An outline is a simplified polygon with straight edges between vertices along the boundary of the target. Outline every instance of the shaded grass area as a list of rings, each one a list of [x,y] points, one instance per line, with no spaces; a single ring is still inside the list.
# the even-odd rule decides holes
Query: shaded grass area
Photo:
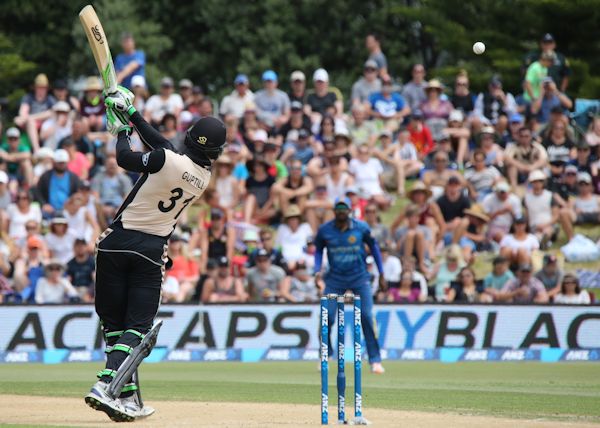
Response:
[[[381,376],[370,374],[365,364],[363,378],[363,404],[367,412],[369,407],[392,409],[463,413],[524,418],[543,417],[600,421],[600,407],[597,403],[600,397],[600,365],[576,363],[541,364],[537,363],[458,363],[449,365],[435,362],[386,362],[386,375]],[[231,363],[165,363],[144,365],[140,374],[144,396],[151,400],[173,400],[286,403],[319,405],[320,383],[316,362],[274,362],[253,364]],[[11,394],[83,397],[94,381],[94,373],[100,368],[100,364],[84,363],[74,363],[59,365],[0,365],[0,394]],[[352,404],[353,391],[352,366],[347,365],[347,401],[349,408]],[[335,371],[330,365],[329,391],[331,404],[336,402]]]

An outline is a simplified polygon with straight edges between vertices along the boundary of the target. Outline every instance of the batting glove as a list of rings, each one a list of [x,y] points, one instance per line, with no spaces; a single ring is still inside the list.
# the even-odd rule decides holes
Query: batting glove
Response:
[[[116,92],[109,94],[105,94],[105,105],[113,110],[128,114],[129,116],[135,112],[136,110],[132,104],[135,96],[131,91],[124,87],[119,85],[117,88]]]
[[[129,121],[121,111],[116,110],[111,107],[106,108],[107,124],[107,128],[108,132],[115,136],[119,134],[123,130],[127,131],[131,131],[131,126],[129,125]]]

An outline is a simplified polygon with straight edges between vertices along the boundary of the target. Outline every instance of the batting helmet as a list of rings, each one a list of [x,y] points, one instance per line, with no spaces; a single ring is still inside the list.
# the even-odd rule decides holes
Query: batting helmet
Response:
[[[204,155],[210,159],[216,159],[220,156],[224,149],[226,137],[226,129],[222,121],[214,117],[204,117],[199,120],[191,127],[187,131],[184,144],[190,151]]]

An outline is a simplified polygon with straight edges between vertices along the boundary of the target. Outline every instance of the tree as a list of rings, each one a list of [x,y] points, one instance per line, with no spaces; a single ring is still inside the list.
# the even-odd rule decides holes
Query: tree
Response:
[[[22,88],[31,83],[36,66],[36,64],[32,62],[24,60],[4,34],[0,33],[0,97],[7,97],[9,102],[10,109],[13,114],[16,110],[18,102],[24,92]]]
[[[100,0],[93,5],[101,21],[111,48],[111,52],[114,57],[121,52],[120,39],[122,32],[130,32],[136,40],[136,47],[145,51],[147,59],[146,74],[148,83],[156,87],[165,67],[161,54],[172,45],[171,39],[163,34],[162,26],[154,21],[149,20],[143,9],[144,2],[124,2],[117,0]],[[70,50],[69,63],[70,76],[91,75],[99,75],[85,35],[78,18],[72,25],[71,36],[74,47]]]

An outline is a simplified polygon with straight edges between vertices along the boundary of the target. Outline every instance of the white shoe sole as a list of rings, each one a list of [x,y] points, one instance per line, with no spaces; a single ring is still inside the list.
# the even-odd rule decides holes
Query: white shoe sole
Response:
[[[98,396],[92,393],[90,393],[85,397],[85,401],[88,406],[98,411],[101,411],[107,414],[108,417],[115,422],[131,422],[135,421],[135,417],[128,414],[119,409],[113,407],[108,403],[104,401]]]

